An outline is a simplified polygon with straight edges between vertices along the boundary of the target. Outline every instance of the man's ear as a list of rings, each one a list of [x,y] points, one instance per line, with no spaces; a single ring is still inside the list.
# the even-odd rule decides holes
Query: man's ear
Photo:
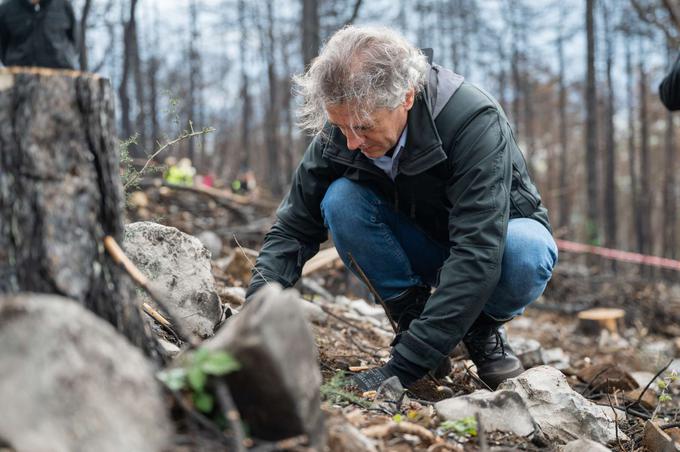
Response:
[[[404,104],[403,104],[406,109],[406,110],[410,110],[412,107],[414,103],[415,95],[415,90],[412,88],[407,91],[405,98]]]

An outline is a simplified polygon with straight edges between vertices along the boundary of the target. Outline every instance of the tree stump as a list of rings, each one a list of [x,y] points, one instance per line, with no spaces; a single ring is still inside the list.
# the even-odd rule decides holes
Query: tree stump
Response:
[[[114,97],[110,82],[93,74],[38,68],[0,68],[0,293],[36,292],[57,294],[73,299],[109,322],[135,345],[150,351],[149,334],[142,321],[130,280],[113,262],[103,248],[103,237],[111,234],[120,244],[123,236],[123,198],[119,172],[119,157],[113,108]]]
[[[619,337],[618,326],[619,320],[624,318],[626,312],[622,309],[614,308],[595,308],[584,311],[578,312],[579,326],[579,330],[587,334],[599,334],[604,329],[608,330],[612,337]]]

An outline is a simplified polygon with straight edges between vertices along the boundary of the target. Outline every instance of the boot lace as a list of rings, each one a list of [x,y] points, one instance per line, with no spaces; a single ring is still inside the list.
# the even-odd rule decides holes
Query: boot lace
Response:
[[[483,331],[472,333],[464,341],[470,355],[474,356],[483,361],[493,358],[505,357],[507,354],[504,340],[501,328],[490,328]]]

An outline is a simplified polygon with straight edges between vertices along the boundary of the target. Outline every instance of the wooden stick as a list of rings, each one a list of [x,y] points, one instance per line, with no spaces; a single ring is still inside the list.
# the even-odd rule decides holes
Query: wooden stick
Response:
[[[171,323],[156,310],[152,306],[147,303],[143,303],[142,307],[145,313],[146,313],[164,327],[171,329],[172,327]]]
[[[156,310],[152,306],[147,303],[143,303],[142,308],[144,312],[164,327],[175,339],[179,343],[183,342],[182,341],[178,334],[174,330],[171,323]]]
[[[385,303],[375,289],[366,275],[356,261],[351,253],[348,252],[347,254],[352,265],[357,271],[360,277],[374,297],[379,303],[383,308],[395,334],[397,334],[398,330],[396,323],[390,314]]]
[[[156,289],[151,287],[151,283],[147,277],[143,275],[124,253],[113,237],[107,235],[104,239],[104,244],[105,248],[116,264],[123,268],[126,272],[138,285],[144,289],[147,293],[165,312],[168,317],[167,321],[175,326],[177,330],[176,334],[183,342],[187,342],[193,347],[197,346],[198,342],[193,335],[184,331],[185,329],[182,324],[176,321],[176,316],[173,315],[172,310],[165,301],[164,297],[157,293]]]
[[[220,380],[215,382],[215,389],[218,402],[226,419],[229,424],[233,437],[233,450],[240,452],[245,451],[244,443],[245,435],[241,422],[240,414],[236,407],[228,387],[224,381]]]

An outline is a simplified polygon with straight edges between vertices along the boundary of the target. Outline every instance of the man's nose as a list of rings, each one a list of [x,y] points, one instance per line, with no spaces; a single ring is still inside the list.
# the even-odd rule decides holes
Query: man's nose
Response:
[[[360,146],[364,144],[364,138],[354,133],[349,132],[346,136],[347,140],[347,146],[349,150],[355,150],[359,148],[360,148]]]

